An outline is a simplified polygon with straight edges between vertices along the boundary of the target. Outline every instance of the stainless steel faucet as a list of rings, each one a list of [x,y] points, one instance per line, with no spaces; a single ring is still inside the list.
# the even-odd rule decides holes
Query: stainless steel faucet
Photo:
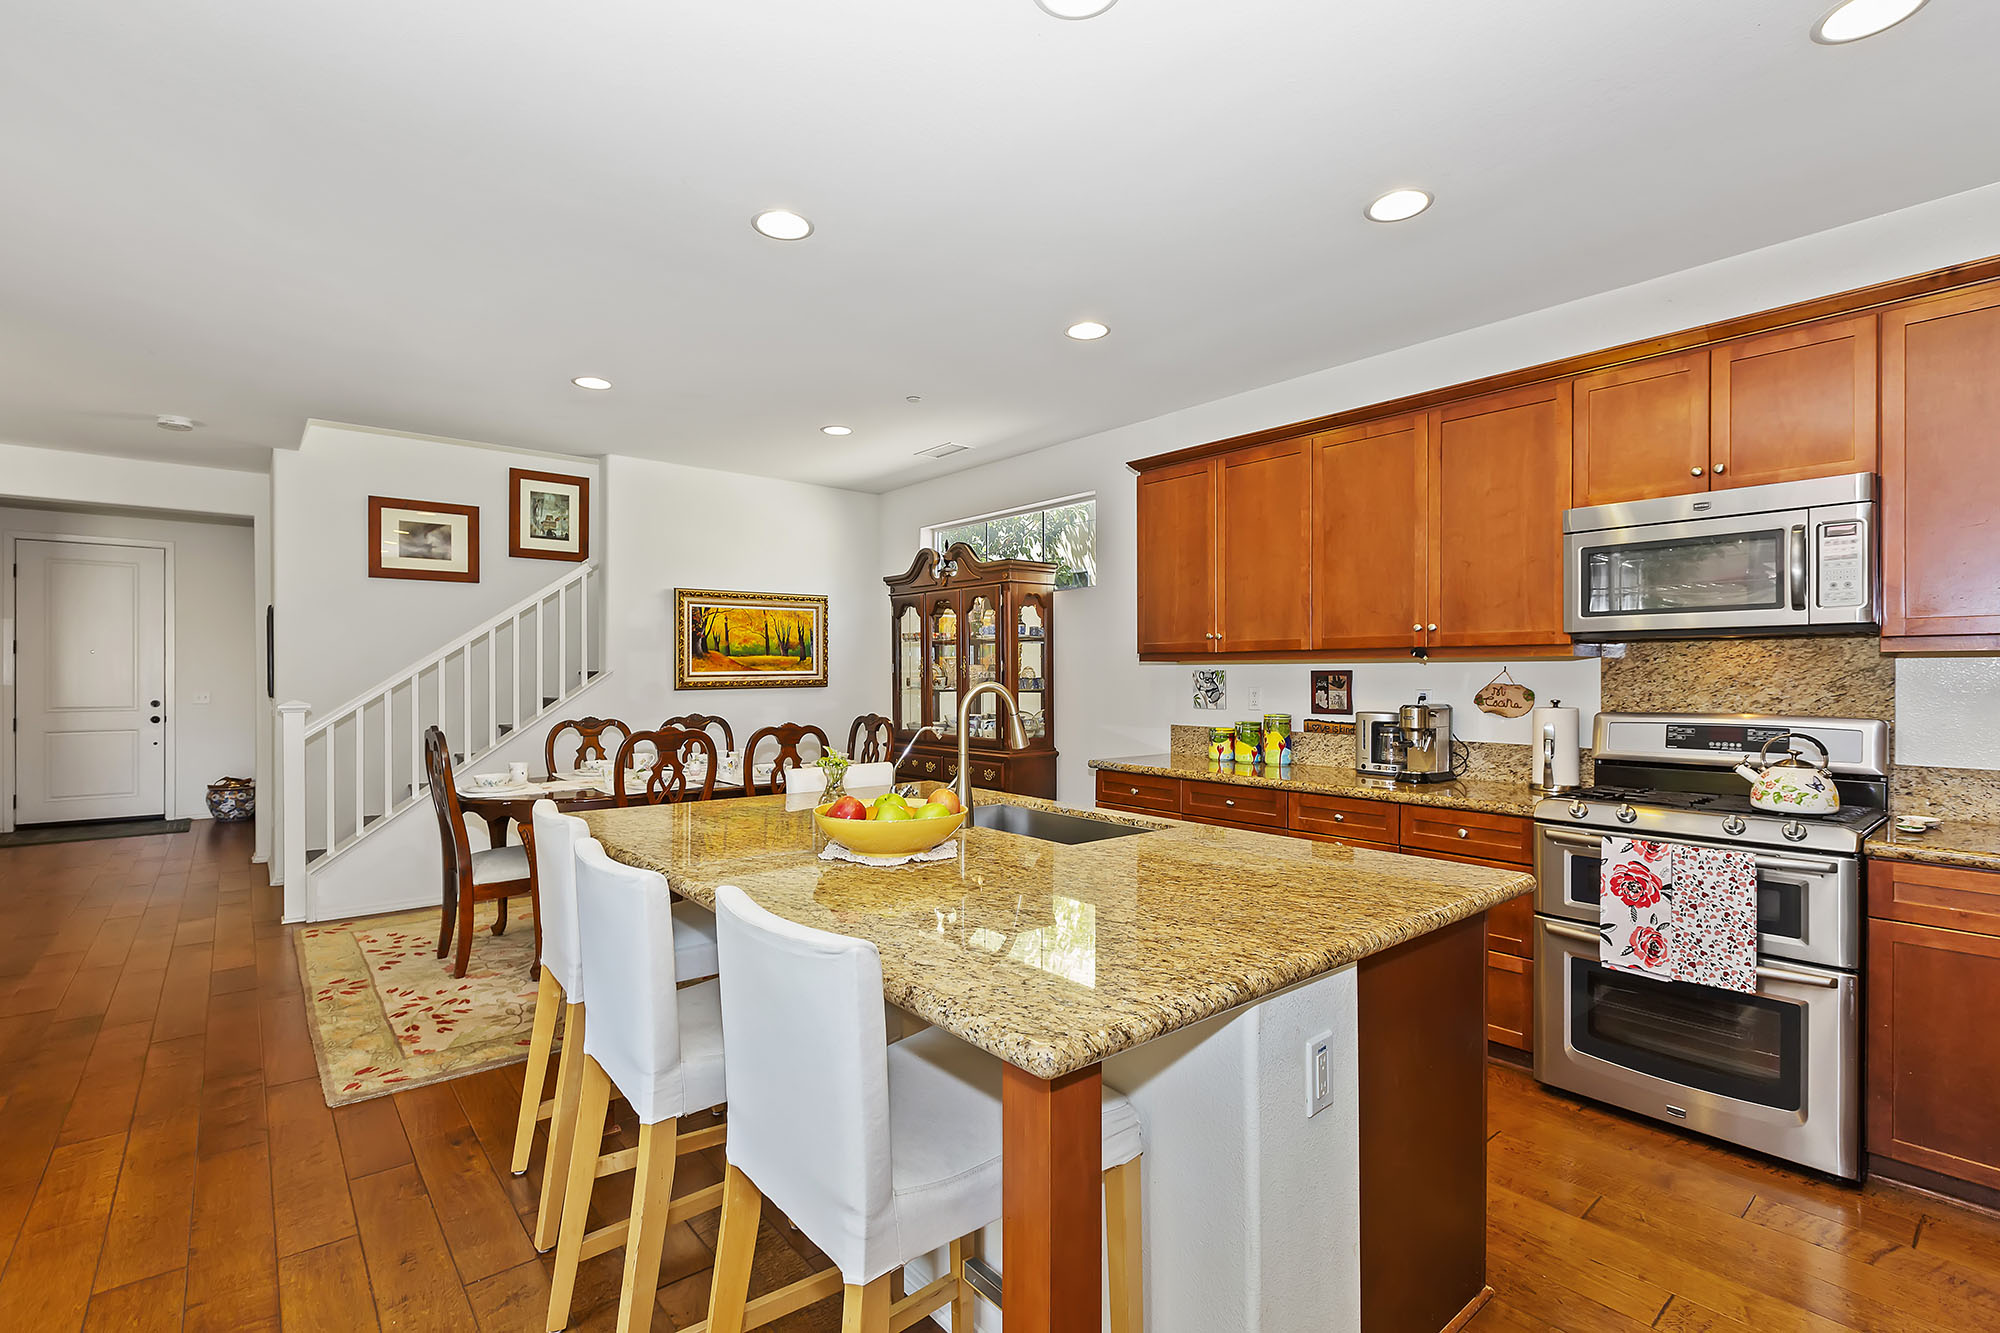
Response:
[[[958,788],[965,815],[965,825],[972,825],[973,790],[970,778],[969,727],[972,705],[982,694],[993,693],[1005,702],[1008,722],[1007,740],[1012,749],[1026,748],[1027,740],[1020,721],[1018,699],[1008,688],[996,681],[987,681],[973,686],[961,699],[958,720],[958,771],[955,783]]]
[[[912,735],[910,740],[892,763],[892,773],[899,771],[917,744],[926,733],[935,735],[940,739],[944,739],[944,732],[935,724],[922,724]]]

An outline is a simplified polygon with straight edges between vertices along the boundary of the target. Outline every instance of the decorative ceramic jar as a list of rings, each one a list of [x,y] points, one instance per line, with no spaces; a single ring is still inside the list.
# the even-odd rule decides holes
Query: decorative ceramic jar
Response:
[[[211,815],[217,822],[239,822],[253,819],[255,811],[255,789],[253,780],[246,778],[224,777],[209,784],[206,793],[206,802]]]
[[[1292,762],[1291,736],[1291,715],[1273,713],[1264,715],[1262,730],[1263,762],[1268,765],[1285,765]]]

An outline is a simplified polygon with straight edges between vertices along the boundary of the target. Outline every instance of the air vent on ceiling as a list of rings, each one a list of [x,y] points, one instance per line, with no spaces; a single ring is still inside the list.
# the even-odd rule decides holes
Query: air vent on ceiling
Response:
[[[918,456],[939,459],[967,451],[971,447],[953,442],[947,442],[925,450],[918,451]]]

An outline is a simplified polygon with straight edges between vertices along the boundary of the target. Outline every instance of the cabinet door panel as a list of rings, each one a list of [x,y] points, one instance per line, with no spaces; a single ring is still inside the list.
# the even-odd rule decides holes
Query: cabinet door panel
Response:
[[[1137,482],[1137,586],[1138,650],[1143,653],[1187,655],[1214,651],[1216,500],[1214,462],[1204,460],[1141,474]]]
[[[1302,651],[1309,647],[1311,570],[1302,557],[1311,544],[1311,440],[1301,438],[1231,453],[1216,459],[1218,496],[1216,625],[1219,651]]]
[[[1574,505],[1589,506],[1706,491],[1709,456],[1709,354],[1706,350],[1623,366],[1580,377],[1574,383],[1573,469]]]
[[[1533,956],[1534,893],[1525,893],[1488,910],[1488,946],[1490,950],[1526,959]]]
[[[2000,938],[1877,919],[1869,924],[1867,1141],[1869,1152],[1989,1187],[2000,1188],[2000,1097],[2000,1035],[1986,1016],[2000,1010]]]
[[[1714,349],[1711,436],[1712,486],[1718,489],[1874,471],[1877,463],[1877,327],[1873,314],[1746,339]]]
[[[1181,802],[1181,782],[1176,779],[1163,778],[1155,775],[1125,773],[1100,769],[1096,776],[1096,803],[1101,807],[1123,808],[1170,815],[1179,813]]]
[[[1423,642],[1429,447],[1428,417],[1413,416],[1361,425],[1315,437],[1312,449],[1312,647],[1325,650],[1415,647]]]
[[[1882,556],[1885,575],[1884,632],[1886,636],[2000,635],[2000,541],[1995,541],[1995,516],[2000,513],[2000,282],[1887,310],[1882,314]]]
[[[1487,1035],[1489,1041],[1523,1051],[1533,1051],[1533,961],[1495,950],[1487,954]]]
[[[1562,515],[1571,494],[1571,385],[1568,381],[1505,392],[1440,408],[1432,418],[1429,547],[1430,621],[1439,627],[1427,637],[1433,646],[1513,646],[1568,642],[1562,628]]]

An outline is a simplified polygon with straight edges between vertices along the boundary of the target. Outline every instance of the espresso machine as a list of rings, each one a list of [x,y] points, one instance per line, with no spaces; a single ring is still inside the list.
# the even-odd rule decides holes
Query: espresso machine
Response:
[[[1393,713],[1356,713],[1355,718],[1355,769],[1361,776],[1413,783],[1447,782],[1455,778],[1450,705],[1428,703],[1426,693],[1419,693],[1416,703],[1406,704]]]

